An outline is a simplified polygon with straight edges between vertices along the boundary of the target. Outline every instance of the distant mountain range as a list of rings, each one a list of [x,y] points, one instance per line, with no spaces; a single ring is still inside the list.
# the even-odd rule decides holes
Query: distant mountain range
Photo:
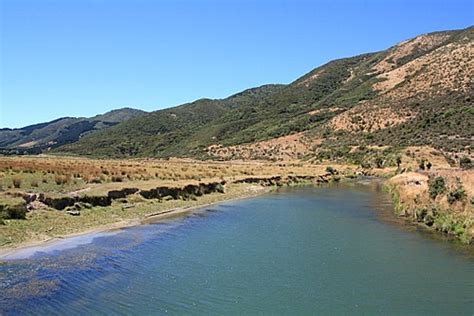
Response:
[[[386,50],[333,61],[315,69],[288,85],[267,85],[247,90],[224,99],[203,99],[176,107],[144,114],[136,112],[136,116],[117,124],[103,124],[108,128],[90,128],[80,132],[60,133],[53,123],[43,134],[41,145],[54,141],[55,152],[84,155],[115,157],[168,157],[175,156],[208,159],[265,159],[278,160],[295,158],[314,159],[337,159],[343,157],[357,161],[373,148],[398,148],[415,145],[429,145],[444,151],[471,153],[474,136],[473,76],[474,70],[474,26],[466,29],[425,34],[398,44]],[[14,132],[0,136],[0,146],[24,146],[39,139],[26,136],[28,129],[17,141]],[[86,119],[75,124],[98,125]]]
[[[16,129],[0,129],[0,151],[7,153],[38,153],[48,149],[52,149],[60,146],[78,141],[82,137],[88,134],[107,129],[117,124],[142,115],[147,113],[143,111],[129,108],[123,108],[89,118],[82,118],[64,117],[46,123],[42,123]]]

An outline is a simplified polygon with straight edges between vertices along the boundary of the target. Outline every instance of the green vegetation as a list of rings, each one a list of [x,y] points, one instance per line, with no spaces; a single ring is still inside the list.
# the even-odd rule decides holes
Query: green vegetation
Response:
[[[52,140],[56,146],[64,145],[54,151],[61,153],[123,158],[132,157],[190,157],[202,159],[212,158],[205,149],[212,144],[228,146],[255,142],[306,131],[311,137],[323,139],[323,143],[310,154],[318,159],[336,159],[373,167],[399,165],[394,154],[399,147],[427,145],[448,151],[462,151],[470,148],[473,129],[474,113],[470,96],[473,92],[460,89],[434,94],[412,93],[400,99],[395,98],[387,99],[372,86],[382,80],[373,68],[392,52],[388,50],[332,61],[315,69],[288,85],[270,85],[249,89],[226,98],[217,100],[203,99],[176,107],[145,114],[114,112],[88,119],[63,119],[18,130],[0,130],[0,147],[14,148],[15,153],[19,144],[40,138],[42,145]],[[336,116],[361,104],[374,101],[377,107],[391,109],[398,113],[404,113],[411,118],[399,124],[387,124],[385,128],[372,130],[335,131],[328,126],[328,122]],[[417,46],[408,54],[399,59],[385,60],[394,67],[399,67],[449,43],[462,43],[473,37],[473,27],[465,30],[445,32],[448,36],[445,41],[429,48]],[[370,147],[387,145],[395,148],[394,152],[376,152]],[[366,118],[362,112],[349,118],[356,125]],[[424,72],[425,66],[405,81],[415,81]],[[466,158],[461,158],[460,164],[466,168],[472,165]],[[350,149],[358,146],[367,148],[354,152]],[[429,170],[427,161],[423,166]],[[366,122],[369,128],[373,122]],[[38,151],[38,146],[30,149]]]
[[[439,211],[441,212],[437,212],[433,222],[433,227],[438,230],[448,234],[453,235],[460,239],[464,243],[468,244],[472,242],[472,237],[468,234],[466,229],[470,223],[470,219],[460,216],[455,216],[449,213]]]
[[[13,219],[24,219],[26,218],[27,208],[25,203],[19,203],[21,204],[13,205],[8,205],[0,204],[0,225],[4,224],[4,220]]]
[[[466,193],[464,189],[465,188],[459,187],[452,191],[448,192],[447,197],[448,203],[451,204],[452,204],[457,201],[460,201],[466,197]]]
[[[459,163],[461,168],[466,169],[471,169],[473,166],[471,159],[468,157],[464,157],[460,158],[460,163]]]
[[[442,176],[438,176],[436,177],[430,177],[428,183],[429,190],[429,194],[432,199],[435,199],[438,195],[443,194],[446,190],[446,185],[445,180]]]
[[[61,118],[50,122],[33,125],[18,129],[0,129],[0,154],[36,154],[47,148],[52,148],[77,141],[80,137],[93,132],[106,129],[119,123],[139,116],[145,114],[144,111],[127,108],[114,110],[107,113],[90,118]]]

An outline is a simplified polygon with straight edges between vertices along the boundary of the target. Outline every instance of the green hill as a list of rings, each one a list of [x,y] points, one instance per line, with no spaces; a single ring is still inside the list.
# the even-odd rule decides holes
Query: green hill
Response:
[[[82,136],[106,129],[117,124],[142,115],[147,112],[139,110],[127,108],[123,108],[90,118],[71,118],[73,117],[60,118],[50,122],[33,125],[17,129],[0,129],[0,152],[7,153],[38,153],[49,148],[55,148],[70,143],[78,141]]]
[[[332,61],[316,69],[287,85],[270,85],[247,90],[224,99],[216,100],[204,99],[176,107],[150,113],[127,121],[107,129],[83,137],[77,142],[60,147],[57,152],[84,155],[122,157],[148,156],[159,157],[177,156],[222,159],[222,149],[233,154],[224,158],[239,158],[248,149],[250,145],[288,135],[299,135],[290,141],[301,143],[299,157],[334,158],[348,156],[355,146],[388,146],[395,147],[415,145],[428,145],[448,151],[470,151],[474,132],[472,125],[474,121],[472,73],[474,73],[474,27],[462,30],[430,33],[403,42],[383,51]],[[277,151],[292,144],[280,144],[265,151],[263,159],[278,156]],[[251,152],[247,157],[256,158]]]

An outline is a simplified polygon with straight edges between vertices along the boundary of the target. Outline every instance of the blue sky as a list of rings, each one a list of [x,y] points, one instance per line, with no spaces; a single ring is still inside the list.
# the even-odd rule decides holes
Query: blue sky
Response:
[[[177,105],[204,97],[221,98],[251,87],[269,83],[288,83],[314,68],[332,59],[385,49],[400,41],[426,32],[462,28],[474,24],[474,1],[373,0],[369,1],[235,0],[171,0],[165,1],[133,0],[0,0],[1,63],[0,74],[0,127],[18,127],[66,116],[91,116],[113,109],[128,106],[150,111]]]

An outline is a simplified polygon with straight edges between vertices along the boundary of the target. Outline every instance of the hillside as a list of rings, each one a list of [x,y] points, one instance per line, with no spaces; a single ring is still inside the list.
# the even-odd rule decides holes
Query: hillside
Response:
[[[61,147],[57,151],[85,155],[123,157],[146,156],[162,157],[179,156],[218,159],[264,159],[279,160],[291,158],[318,159],[346,159],[360,164],[362,157],[384,150],[389,153],[399,147],[428,145],[443,151],[471,154],[474,116],[472,74],[474,70],[474,26],[462,30],[428,33],[400,43],[383,51],[332,61],[311,71],[288,85],[272,85],[251,89],[224,99],[216,100],[204,99],[180,106],[147,114],[82,138],[77,142]]]
[[[60,118],[46,123],[42,123],[16,129],[0,129],[0,151],[4,153],[38,153],[49,148],[53,148],[77,141],[83,136],[97,131],[106,129],[117,124],[142,115],[147,112],[134,109],[126,108],[111,111],[104,114],[95,116],[91,118],[74,118],[70,117]]]

